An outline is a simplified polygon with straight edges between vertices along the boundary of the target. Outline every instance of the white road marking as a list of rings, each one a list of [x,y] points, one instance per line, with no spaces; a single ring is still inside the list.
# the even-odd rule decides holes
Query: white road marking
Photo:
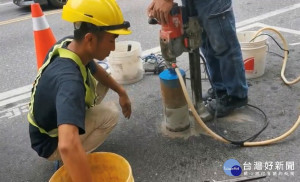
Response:
[[[294,43],[288,44],[292,46],[300,45],[300,42],[296,43]]]
[[[160,46],[157,47],[143,51],[141,56],[145,56],[151,54],[151,53],[156,54],[160,52],[161,50],[160,51]]]
[[[240,27],[256,22],[269,18],[273,16],[274,16],[290,11],[300,8],[300,3],[296,4],[290,6],[284,7],[284,8],[273,11],[257,16],[243,21],[236,24],[236,27]]]
[[[254,23],[243,27],[237,29],[237,33],[238,32],[250,29],[256,27],[261,27],[259,28],[268,27],[273,28],[279,31],[280,32],[284,32],[297,35],[300,35],[300,31],[286,28],[274,26],[269,25],[257,22],[258,23]]]
[[[268,27],[273,28],[281,32],[284,32],[297,35],[300,35],[300,31],[286,28],[274,26],[268,25],[261,23],[257,23],[257,26],[260,27]]]
[[[21,103],[11,108],[1,111],[0,112],[0,119],[2,118],[6,118],[10,119],[17,116],[21,115],[23,113],[28,113],[29,108],[28,106],[28,102],[23,102],[25,103]]]
[[[240,28],[237,28],[236,31],[239,32],[251,29],[251,28],[260,27],[258,23],[252,23],[254,24],[247,25]]]
[[[31,95],[30,91],[29,93],[27,93],[20,95],[15,96],[11,98],[7,99],[3,101],[0,101],[0,107],[5,106],[5,105],[14,103],[21,100],[29,98]]]
[[[11,2],[6,2],[8,3],[1,3],[0,6],[10,5],[14,3]]]
[[[0,101],[1,101],[8,98],[13,97],[27,92],[31,92],[30,91],[32,87],[32,83],[31,85],[29,85],[22,87],[12,90],[1,93],[0,94]]]

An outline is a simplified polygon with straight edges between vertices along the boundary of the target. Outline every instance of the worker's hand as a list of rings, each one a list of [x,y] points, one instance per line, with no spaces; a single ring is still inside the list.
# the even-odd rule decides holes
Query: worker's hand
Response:
[[[125,118],[129,119],[131,115],[131,102],[125,90],[123,90],[123,91],[119,93],[119,103],[122,109],[122,112]]]
[[[172,10],[173,4],[173,0],[153,0],[151,4],[149,5],[147,10],[148,16],[152,18],[156,18],[161,24],[167,24],[168,22],[168,18],[171,8]]]

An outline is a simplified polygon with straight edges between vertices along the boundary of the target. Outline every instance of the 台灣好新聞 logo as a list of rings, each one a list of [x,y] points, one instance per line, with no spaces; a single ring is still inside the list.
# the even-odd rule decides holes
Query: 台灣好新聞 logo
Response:
[[[242,173],[242,169],[240,164],[237,160],[233,159],[230,159],[226,161],[223,166],[223,169],[226,175],[227,174],[229,176],[238,176]]]

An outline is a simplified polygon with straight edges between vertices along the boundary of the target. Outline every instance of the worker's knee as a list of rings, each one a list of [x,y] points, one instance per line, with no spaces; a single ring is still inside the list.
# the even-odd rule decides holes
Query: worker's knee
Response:
[[[112,102],[110,102],[110,104],[109,102],[107,106],[108,110],[108,112],[107,110],[109,117],[108,115],[111,124],[114,125],[116,125],[119,119],[119,117],[120,113],[118,108],[116,104]]]
[[[119,119],[119,114],[120,116],[119,110],[116,104],[112,102],[108,102],[106,103],[102,103],[100,107],[101,107],[99,113],[99,117],[102,118],[102,124],[101,128],[113,128],[117,123]]]
[[[95,122],[96,128],[101,127],[105,128],[109,128],[114,126],[117,124],[119,117],[119,110],[116,104],[112,102],[105,102],[107,103],[102,103],[91,108],[87,110],[86,115],[86,120],[89,121]]]

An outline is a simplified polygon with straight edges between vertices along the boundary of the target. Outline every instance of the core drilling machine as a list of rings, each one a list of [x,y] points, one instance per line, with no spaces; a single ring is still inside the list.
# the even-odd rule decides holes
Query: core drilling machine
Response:
[[[160,44],[162,56],[165,59],[168,69],[160,74],[162,98],[163,98],[165,114],[166,126],[170,131],[182,131],[189,128],[188,114],[184,114],[184,110],[188,111],[185,100],[179,82],[176,77],[176,74],[173,67],[176,66],[176,58],[180,56],[184,52],[188,52],[189,58],[189,64],[191,87],[194,104],[202,120],[208,120],[211,116],[207,111],[203,103],[202,96],[201,71],[200,57],[201,35],[203,30],[200,26],[197,18],[197,14],[192,5],[188,4],[185,6],[179,6],[175,2],[168,17],[168,24],[162,24],[160,32]],[[149,24],[155,24],[160,23],[155,19],[149,18]],[[184,71],[181,75],[185,76]]]
[[[194,116],[203,129],[214,138],[225,143],[241,146],[260,146],[272,144],[284,139],[292,133],[300,124],[300,117],[288,131],[281,135],[274,138],[263,141],[253,141],[268,125],[267,118],[264,112],[255,106],[247,105],[258,109],[264,115],[265,119],[263,128],[257,133],[248,139],[241,141],[235,141],[229,140],[222,136],[214,132],[203,123],[203,121],[212,119],[212,116],[206,111],[202,98],[201,71],[200,58],[206,59],[200,54],[199,50],[201,43],[201,34],[203,30],[200,26],[197,19],[197,13],[193,10],[193,6],[190,1],[185,1],[188,3],[186,7],[182,6],[182,8],[175,3],[168,17],[168,24],[164,25],[161,25],[160,36],[160,45],[162,55],[166,62],[168,69],[164,70],[160,75],[161,90],[164,107],[164,111],[166,127],[169,130],[175,132],[184,131],[190,127],[188,109],[182,89],[187,92],[185,88],[181,88],[181,84],[179,82],[184,84],[185,72],[177,68],[176,63],[176,58],[180,56],[183,52],[188,52],[189,56],[189,66],[190,72],[191,88],[193,99],[193,103],[188,99],[187,99],[191,108],[190,108]],[[285,54],[282,69],[281,76],[285,83],[289,85],[300,81],[300,77],[292,81],[287,81],[284,74],[288,53],[288,49],[286,41],[278,31],[272,28],[267,27],[259,30],[254,37],[254,38],[264,30],[271,30],[278,34],[283,41]],[[157,24],[158,22],[154,19],[149,19],[149,24]],[[182,78],[176,76],[181,74]],[[195,116],[197,113],[201,118]]]

